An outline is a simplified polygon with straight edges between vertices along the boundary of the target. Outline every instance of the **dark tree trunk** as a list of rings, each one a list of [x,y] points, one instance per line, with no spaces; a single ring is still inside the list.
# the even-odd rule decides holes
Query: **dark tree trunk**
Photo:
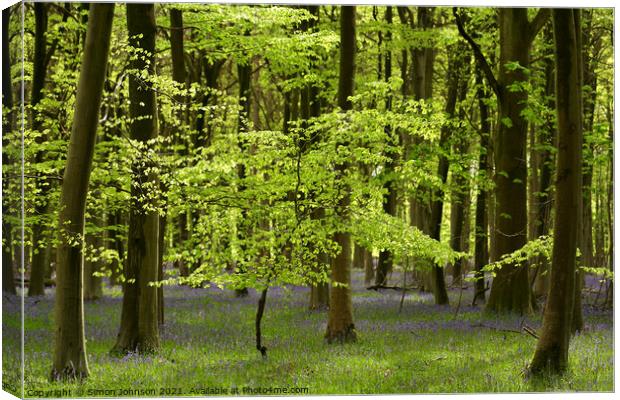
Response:
[[[556,134],[554,118],[548,117],[539,131],[539,136],[538,141],[542,146],[543,150],[537,151],[539,173],[534,206],[535,211],[534,224],[534,236],[537,237],[548,234],[550,230],[550,223],[552,204],[553,199],[552,194],[552,179],[554,159],[554,154],[549,149],[555,146]],[[534,297],[540,297],[547,295],[549,284],[549,266],[547,261],[542,257],[536,257],[537,266],[534,270],[533,293]],[[554,66],[552,60],[547,60],[545,66],[545,77],[546,83],[545,92],[545,96],[548,100],[547,106],[551,109],[555,109],[554,70]],[[546,38],[550,43],[553,39],[552,30],[546,28],[544,32]]]
[[[9,7],[2,10],[2,98],[3,124],[2,128],[3,132],[2,143],[3,147],[2,156],[3,173],[2,180],[2,190],[3,194],[2,203],[2,233],[3,237],[2,250],[2,269],[3,293],[16,294],[12,242],[12,228],[9,218],[11,218],[9,208],[10,191],[18,189],[11,184],[7,171],[12,160],[8,157],[8,149],[9,145],[8,136],[14,127],[13,98],[10,69],[11,65],[9,46],[9,30],[10,14],[11,8]]]
[[[451,54],[448,69],[448,89],[445,112],[448,117],[453,117],[455,113],[457,100],[459,96],[461,81],[460,76],[463,65],[462,55],[456,54]],[[443,209],[443,202],[444,192],[440,187],[434,191],[431,203],[430,226],[430,237],[440,242]],[[450,151],[448,142],[451,131],[451,126],[442,127],[439,145],[443,150],[442,154],[439,157],[437,171],[437,176],[444,185],[446,183],[449,169],[449,162],[446,154]],[[432,279],[435,304],[441,305],[448,304],[449,301],[446,288],[443,266],[433,265],[432,270]],[[453,53],[457,53],[454,48]]]
[[[556,98],[559,136],[557,162],[555,229],[551,268],[551,282],[549,296],[545,309],[541,333],[530,368],[531,373],[538,374],[545,372],[560,373],[568,368],[568,356],[574,298],[576,267],[576,253],[582,197],[581,191],[582,115],[582,99],[580,75],[579,20],[579,9],[555,9],[552,11],[555,43],[556,77]]]
[[[96,274],[102,272],[102,262],[99,260],[95,261],[88,259],[84,259],[84,287],[83,294],[84,300],[94,300],[99,299],[102,295],[102,278]],[[103,244],[100,232],[94,233],[86,234],[85,244],[94,251],[94,255],[98,257],[99,250],[97,250],[103,246]],[[101,219],[97,217],[92,219],[92,223],[98,228],[101,224]]]
[[[506,64],[517,61],[521,67],[528,68],[530,48],[533,39],[544,23],[548,10],[541,10],[533,22],[529,23],[526,8],[499,8],[500,43],[500,74],[495,88],[499,102],[499,111],[494,153],[495,161],[495,217],[494,238],[494,253],[497,257],[514,252],[525,245],[527,238],[527,172],[526,159],[527,121],[521,116],[527,100],[527,92],[508,90],[509,86],[516,82],[527,81],[527,76],[522,68],[510,69]],[[522,266],[506,265],[496,272],[486,309],[497,313],[510,312],[526,314],[531,312],[530,291],[527,267]]]
[[[300,98],[301,104],[301,117],[304,121],[310,118],[314,118],[320,116],[321,112],[320,89],[315,83],[311,83],[302,89]],[[309,309],[314,310],[327,310],[329,307],[329,284],[325,282],[312,284],[310,294]],[[302,23],[301,29],[304,31],[316,32],[319,20],[319,6],[304,6],[315,18],[315,19]],[[300,145],[305,152],[311,146],[317,144],[321,139],[320,135],[316,135],[307,139]],[[323,207],[318,207],[311,212],[311,218],[315,220],[321,220],[325,218],[325,211]],[[323,265],[329,265],[330,261],[326,253],[320,253],[318,256],[318,262]],[[287,106],[285,101],[285,112],[288,107],[288,116],[284,116],[291,119],[290,112],[290,104]],[[312,59],[311,68],[317,68],[315,62],[318,60]],[[310,197],[315,196],[311,192]],[[286,122],[284,127],[287,128]],[[318,269],[314,272],[319,272]]]
[[[450,245],[453,250],[460,252],[465,252],[464,243],[467,238],[465,231],[466,218],[468,218],[469,194],[470,190],[468,178],[464,175],[469,172],[463,167],[464,171],[453,171],[452,175],[453,185],[453,192],[451,198],[450,233]],[[460,76],[469,76],[469,63],[470,59],[468,56],[467,59],[456,63],[454,73],[457,74],[458,99],[459,104],[466,98],[467,92],[467,80],[458,78]],[[454,144],[454,153],[457,157],[466,158],[469,147],[469,140],[465,137],[463,132],[459,132],[453,140]],[[459,258],[454,263],[452,267],[452,284],[460,285],[462,283],[463,265],[465,259]],[[458,119],[465,120],[464,110],[459,106]],[[467,163],[463,165],[467,167]]]
[[[238,120],[238,145],[243,153],[248,151],[247,145],[243,138],[244,133],[249,131],[249,125],[251,98],[250,84],[251,82],[251,61],[247,60],[244,64],[237,64],[239,88],[239,102],[240,110]],[[244,208],[241,213],[241,221],[238,230],[239,241],[243,242],[250,233],[250,227],[246,226],[247,222],[247,212]],[[240,193],[244,192],[246,188],[244,183],[247,173],[244,162],[241,162],[238,166],[238,177],[240,181],[238,189]],[[245,272],[244,264],[248,259],[245,253],[245,246],[241,244],[242,259],[238,261],[236,272],[242,274]],[[236,297],[244,297],[248,295],[248,289],[244,287],[240,287],[235,290]],[[249,32],[246,32],[246,36],[249,36]]]
[[[55,343],[51,380],[79,379],[86,378],[89,373],[87,362],[84,333],[84,314],[82,292],[83,270],[83,261],[82,246],[73,246],[69,244],[71,238],[84,234],[84,218],[88,184],[95,144],[99,110],[105,77],[114,11],[114,4],[93,3],[90,7],[88,28],[84,48],[84,52],[76,98],[76,105],[61,193],[59,223],[59,246],[57,252],[57,283],[55,303]]]
[[[151,160],[135,160],[132,169],[132,188],[129,219],[128,248],[125,278],[135,280],[125,282],[120,329],[113,352],[122,353],[137,351],[141,353],[150,353],[159,349],[159,338],[157,308],[157,288],[148,284],[158,280],[159,242],[159,223],[157,211],[148,210],[144,193],[149,185],[159,187],[157,173],[147,171],[153,166]],[[145,56],[131,60],[131,67],[141,71],[146,69],[151,77],[155,74],[155,16],[153,4],[127,4],[127,22],[130,45],[145,51]],[[145,144],[150,140],[155,139],[158,134],[156,95],[148,82],[141,83],[135,75],[129,77],[130,115],[131,119],[130,134],[132,139]]]
[[[432,98],[435,49],[430,47],[422,48],[413,47],[409,49],[411,53],[411,62],[410,71],[405,71],[401,73],[405,78],[402,90],[404,94],[411,90],[415,100],[427,100]],[[430,196],[429,190],[425,188],[420,188],[420,196],[413,195],[409,197],[409,223],[430,236],[432,229],[432,206],[425,198]],[[433,8],[427,7],[417,7],[417,26],[414,22],[414,13],[408,8],[399,7],[398,11],[401,23],[408,24],[411,29],[427,30],[433,26]],[[433,268],[431,272],[420,272],[422,291],[435,291],[434,281],[439,279],[443,280],[443,270],[441,270],[441,278],[438,274],[439,270]],[[414,138],[403,132],[402,139],[405,159],[410,159],[412,150],[423,142],[418,138]]]
[[[46,68],[45,63],[46,53],[47,9],[48,5],[44,3],[34,3],[35,23],[34,52],[31,95],[31,107],[35,110],[43,97],[43,92],[46,76]],[[32,260],[28,296],[35,296],[44,295],[44,286],[46,271],[49,266],[49,262],[46,258],[44,229],[45,223],[36,221],[32,226],[32,241],[33,245]],[[35,184],[38,192],[33,215],[42,216],[47,215],[47,195],[49,191],[49,180],[37,173]],[[32,121],[32,129],[42,134],[36,138],[36,142],[39,146],[48,140],[43,131],[41,116],[33,110]],[[40,163],[44,161],[45,155],[44,151],[38,151],[35,155],[35,163]]]
[[[311,285],[309,309],[313,310],[325,310],[329,308],[329,286],[327,282],[323,282]],[[312,218],[318,220],[325,218],[325,212],[323,208],[318,208],[312,212]],[[324,265],[328,265],[330,261],[326,253],[320,253],[318,256],[318,262]]]
[[[488,242],[487,235],[488,231],[487,204],[487,190],[479,183],[476,203],[475,220],[475,251],[474,259],[475,277],[473,305],[478,300],[485,302],[485,275],[482,269],[488,262],[489,257],[488,250]],[[487,179],[489,173],[488,160],[489,155],[488,152],[491,129],[489,119],[489,112],[488,107],[485,101],[488,96],[487,92],[482,85],[482,73],[479,67],[476,70],[476,76],[478,105],[480,114],[480,146],[481,150],[479,155],[478,168],[480,174]]]
[[[398,146],[401,144],[391,126],[386,126],[384,129],[388,138],[388,142],[386,146],[385,154],[388,159],[384,170],[387,177],[391,176],[398,162]],[[393,256],[390,250],[380,250],[376,276],[375,285],[386,285],[388,275],[391,271],[393,266]],[[383,211],[392,216],[396,216],[397,194],[396,182],[393,178],[386,178],[383,187],[386,191],[383,197]],[[384,56],[385,60],[384,78],[386,83],[390,81],[392,73],[392,56],[391,51],[387,50]],[[393,18],[392,7],[387,6],[385,15],[386,23],[391,26]],[[392,39],[391,31],[387,31],[385,40],[389,49]],[[391,97],[386,98],[386,110],[391,110]]]
[[[332,261],[332,280],[340,285],[332,287],[330,293],[330,306],[328,316],[328,322],[325,337],[328,343],[337,342],[348,342],[355,341],[357,337],[353,321],[351,298],[351,278],[350,274],[351,258],[350,234],[345,232],[336,232],[333,239],[341,248],[340,252]],[[355,20],[356,6],[342,6],[340,18],[340,64],[338,94],[338,105],[344,113],[353,107],[349,98],[353,93],[356,45]],[[350,188],[346,186],[342,188],[344,192],[336,208],[336,215],[345,226],[349,218]],[[340,179],[349,167],[348,162],[343,161],[336,165],[336,171]]]

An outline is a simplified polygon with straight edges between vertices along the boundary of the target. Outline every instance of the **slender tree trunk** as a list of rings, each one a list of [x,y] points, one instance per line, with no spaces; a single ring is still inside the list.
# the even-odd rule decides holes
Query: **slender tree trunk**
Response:
[[[550,228],[550,223],[552,204],[553,199],[552,192],[552,179],[554,159],[553,151],[548,150],[555,146],[556,137],[555,132],[556,131],[554,118],[548,117],[538,133],[539,135],[538,142],[543,145],[543,150],[537,152],[539,160],[539,169],[540,169],[535,208],[536,213],[535,218],[535,232],[534,236],[539,237],[543,235],[548,235]],[[537,266],[534,270],[533,294],[535,298],[546,296],[549,288],[549,264],[544,257],[536,257]],[[545,64],[545,96],[548,100],[547,105],[550,109],[555,109],[555,101],[552,99],[555,97],[554,66],[552,61],[548,60]],[[553,42],[552,28],[546,28],[544,32],[545,37],[548,42]]]
[[[447,116],[452,117],[455,115],[456,105],[459,95],[461,82],[460,75],[463,64],[462,56],[458,54],[450,57],[448,72],[448,91],[445,110]],[[430,234],[431,238],[440,241],[443,212],[443,201],[444,193],[442,189],[435,189],[431,203],[430,226]],[[439,156],[437,171],[437,175],[442,183],[445,184],[447,180],[449,168],[449,162],[446,153],[448,153],[449,146],[448,142],[451,131],[451,126],[442,127],[439,145],[445,152]],[[438,265],[433,265],[432,272],[433,291],[435,300],[435,304],[442,305],[449,303],[444,276],[444,269]]]
[[[410,85],[405,85],[404,90],[411,86],[415,100],[427,100],[432,98],[435,51],[433,48],[419,48],[411,47],[411,58]],[[425,198],[430,196],[429,190],[425,188],[420,189],[421,196],[409,196],[409,218],[410,224],[416,227],[430,236],[432,229],[432,205]],[[402,23],[408,23],[411,29],[429,30],[433,24],[433,7],[417,7],[417,27],[414,21],[413,11],[399,8],[399,16]],[[426,291],[432,291],[441,295],[442,289],[436,290],[435,281],[439,282],[439,287],[445,287],[443,280],[443,270],[433,266],[431,272],[421,272],[421,290]],[[406,159],[411,158],[410,154],[413,148],[421,143],[420,138],[412,138],[405,133],[402,140]]]
[[[467,209],[469,205],[468,199],[470,190],[468,178],[463,173],[453,172],[452,177],[454,189],[451,198],[450,233],[450,244],[452,249],[459,252],[465,251],[464,247],[465,237],[465,223],[468,216]],[[458,132],[454,141],[454,154],[462,158],[466,158],[469,147],[469,140],[464,137],[464,133]],[[463,267],[464,259],[460,258],[455,261],[452,267],[452,284],[460,285],[462,281]],[[459,104],[466,98],[467,92],[467,79],[457,79],[458,91],[458,99]],[[467,60],[455,63],[458,71],[453,72],[461,76],[469,76],[469,56]],[[458,119],[465,120],[464,110],[459,106]],[[462,168],[466,171],[469,172],[467,168]]]
[[[487,192],[486,188],[478,182],[475,218],[475,251],[474,259],[475,277],[473,305],[478,299],[485,303],[485,276],[483,268],[488,262],[488,243]],[[476,76],[478,105],[480,114],[480,152],[478,166],[479,173],[482,177],[487,178],[489,173],[488,160],[488,152],[491,129],[489,119],[489,112],[488,107],[485,101],[488,96],[488,94],[482,85],[482,74],[479,67],[476,70]]]
[[[10,70],[11,64],[9,46],[9,30],[10,14],[11,8],[9,7],[2,10],[2,93],[3,129],[2,143],[3,147],[2,156],[3,173],[2,180],[2,233],[3,237],[2,248],[2,267],[3,293],[16,294],[14,268],[12,246],[12,228],[9,218],[11,219],[9,201],[11,196],[9,194],[14,188],[8,175],[7,172],[12,161],[8,155],[9,140],[7,139],[14,126],[13,99]]]
[[[248,118],[250,118],[251,100],[251,93],[250,89],[251,77],[251,61],[249,60],[244,64],[237,64],[239,88],[239,101],[240,111],[238,121],[238,145],[242,152],[248,151],[247,145],[244,141],[243,134],[249,130]],[[242,209],[241,216],[241,221],[238,227],[238,235],[241,242],[245,240],[250,233],[250,227],[246,226],[247,222],[247,211]],[[244,162],[238,163],[238,177],[240,181],[238,189],[240,193],[244,192],[246,188],[244,183],[247,173]],[[243,264],[249,259],[245,253],[245,246],[241,244],[242,259],[238,261],[237,265],[236,272],[242,274],[246,271]],[[245,287],[240,287],[235,290],[236,297],[244,297],[248,295],[248,289]],[[249,32],[246,32],[246,36],[249,36]]]
[[[46,75],[46,68],[45,63],[46,53],[47,9],[48,5],[44,3],[34,3],[35,21],[34,51],[31,100],[31,107],[35,110],[43,97],[43,91]],[[45,223],[36,221],[32,226],[32,242],[33,246],[32,259],[28,296],[37,296],[44,295],[44,285],[46,269],[49,268],[45,255],[46,241],[44,231]],[[47,197],[50,181],[38,173],[35,182],[38,193],[34,211],[35,215],[41,217],[47,214]],[[43,131],[42,120],[37,112],[33,110],[32,121],[32,129],[41,133],[35,141],[39,146],[48,140],[47,136]],[[35,163],[42,163],[45,158],[45,152],[39,150],[35,155]]]
[[[99,299],[102,295],[102,277],[96,274],[102,272],[102,262],[99,260],[95,261],[88,259],[84,259],[84,292],[84,300],[94,300]],[[93,250],[96,257],[99,253],[99,249],[103,246],[103,243],[100,232],[94,233],[86,234],[85,244]],[[97,217],[92,219],[92,223],[98,228],[101,224],[101,219]]]
[[[374,278],[375,272],[374,270],[373,259],[372,251],[364,249],[364,258],[363,256],[364,264],[364,273],[365,271],[364,278],[365,284],[368,285],[371,283]]]
[[[388,138],[388,142],[386,146],[385,154],[388,159],[385,165],[385,176],[393,175],[393,172],[398,162],[398,148],[401,144],[396,135],[394,129],[390,126],[386,126],[384,129]],[[387,250],[381,250],[379,254],[375,285],[387,285],[387,278],[393,267],[393,255],[391,251]],[[392,216],[396,216],[397,194],[396,183],[393,178],[385,180],[383,187],[386,191],[383,197],[383,211]],[[385,64],[384,75],[385,83],[390,81],[392,73],[392,54],[390,50],[385,51]],[[392,6],[386,8],[385,18],[388,25],[392,24],[393,19]],[[389,50],[392,40],[392,35],[389,30],[384,37]],[[386,110],[390,112],[392,99],[390,95],[386,100]]]
[[[89,178],[96,139],[98,116],[106,70],[114,10],[114,4],[93,3],[90,7],[88,28],[84,48],[84,52],[76,98],[76,105],[61,193],[59,223],[59,245],[57,253],[57,280],[55,304],[55,343],[51,380],[79,379],[86,378],[89,373],[86,355],[84,332],[84,316],[82,292],[83,270],[83,261],[82,246],[70,245],[70,239],[84,234],[84,217]]]
[[[568,366],[568,355],[573,313],[576,267],[576,252],[582,197],[581,191],[582,113],[582,99],[580,75],[579,22],[579,9],[555,9],[552,11],[555,40],[556,80],[556,94],[559,138],[557,162],[556,202],[554,243],[552,256],[550,293],[545,309],[541,333],[530,368],[531,373],[540,374],[544,372],[559,373],[565,371]]]
[[[157,308],[157,288],[148,284],[158,281],[159,243],[159,223],[157,211],[148,209],[148,200],[144,194],[148,187],[159,187],[158,177],[150,168],[155,167],[150,159],[137,159],[132,167],[132,188],[129,220],[127,261],[125,274],[124,293],[120,329],[113,352],[122,353],[137,351],[141,353],[150,353],[159,349],[159,338]],[[144,56],[131,59],[131,67],[140,71],[147,70],[150,77],[155,74],[155,16],[153,4],[127,4],[127,22],[130,46],[144,50]],[[140,82],[137,76],[131,75],[129,79],[130,115],[132,122],[130,126],[131,138],[146,145],[148,141],[156,138],[158,133],[156,96],[149,82]]]
[[[350,274],[351,262],[351,244],[350,234],[345,232],[336,232],[333,239],[342,249],[332,262],[332,281],[339,285],[332,287],[330,293],[330,306],[328,316],[327,330],[325,336],[328,343],[337,342],[347,342],[356,341],[357,337],[353,321],[351,298],[351,278]],[[345,112],[353,108],[349,98],[353,93],[356,45],[355,20],[356,6],[342,6],[340,18],[340,40],[341,38],[338,96],[338,104],[341,110]],[[344,193],[338,203],[336,210],[336,215],[345,226],[349,218],[350,188],[346,186],[342,188]],[[343,161],[336,165],[336,170],[340,180],[349,167],[348,162]]]

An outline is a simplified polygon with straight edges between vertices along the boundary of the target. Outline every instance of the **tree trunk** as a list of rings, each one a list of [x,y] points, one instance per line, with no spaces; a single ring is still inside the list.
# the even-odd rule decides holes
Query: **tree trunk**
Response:
[[[429,47],[425,48],[417,48],[413,47],[410,49],[411,55],[411,70],[408,77],[403,85],[403,92],[407,92],[409,86],[413,89],[414,100],[428,100],[432,97],[435,50]],[[421,196],[409,196],[409,218],[410,224],[416,227],[430,236],[432,230],[431,213],[432,204],[423,198],[429,196],[428,189],[420,188]],[[410,28],[426,30],[433,26],[433,7],[417,7],[417,27],[413,19],[413,13],[409,9],[398,7],[399,15],[402,24],[409,24]],[[425,291],[436,291],[434,281],[439,279],[443,280],[443,269],[439,270],[434,267],[431,272],[420,271],[421,289]],[[403,134],[402,141],[404,148],[404,155],[406,159],[410,158],[411,149],[422,141],[418,138],[412,138],[407,134]],[[437,275],[441,271],[441,276]],[[440,281],[438,286],[442,286]]]
[[[85,258],[84,263],[84,287],[83,294],[84,300],[94,300],[99,299],[102,295],[102,280],[101,276],[97,276],[96,273],[102,272],[102,262],[99,260],[95,261]],[[103,247],[103,243],[100,232],[86,234],[85,244],[95,252],[92,255],[99,257],[99,248]],[[101,222],[100,218],[94,217],[92,222],[96,227],[100,226]]]
[[[468,164],[460,164],[459,166],[465,171],[453,171],[452,175],[453,185],[453,192],[451,198],[450,233],[450,245],[453,250],[460,252],[465,251],[464,245],[465,239],[465,225],[468,214],[468,207],[470,203],[468,201],[470,189],[468,179],[465,174],[469,175]],[[458,132],[455,139],[454,150],[454,154],[458,157],[467,158],[469,146],[469,140],[465,137],[463,132]],[[452,269],[452,284],[460,285],[462,282],[463,267],[464,259],[460,258],[454,262]],[[456,63],[455,67],[457,76],[469,76],[469,56],[467,59]],[[467,92],[467,79],[457,79],[456,83],[458,86],[458,99],[459,104],[466,98]],[[459,106],[458,119],[465,120],[464,110]]]
[[[580,58],[579,39],[579,9],[552,9],[555,42],[556,78],[556,94],[559,136],[557,166],[555,228],[551,270],[551,283],[549,296],[545,309],[541,333],[530,368],[531,373],[538,374],[545,372],[557,373],[565,371],[568,366],[568,356],[574,298],[575,282],[577,241],[582,198],[581,190],[582,114],[582,98],[579,65]]]
[[[84,48],[84,52],[76,98],[76,105],[61,193],[59,223],[59,245],[57,253],[57,280],[55,306],[55,343],[51,380],[79,379],[86,378],[89,373],[87,362],[84,333],[84,316],[82,292],[83,270],[83,261],[82,246],[71,246],[70,239],[84,234],[84,217],[89,178],[96,139],[98,116],[106,70],[114,10],[114,4],[93,3],[90,7],[88,28]]]
[[[448,71],[448,89],[445,112],[448,117],[452,117],[455,115],[456,105],[459,95],[461,82],[460,76],[463,65],[462,56],[457,54],[450,57]],[[444,191],[440,188],[434,191],[431,202],[430,225],[430,237],[436,240],[440,241],[443,212],[443,201]],[[449,151],[448,142],[451,131],[451,127],[447,126],[442,126],[439,145],[444,151],[439,157],[437,171],[437,176],[444,185],[447,180],[449,168],[449,162],[446,155]],[[432,281],[435,304],[444,305],[449,303],[444,276],[444,269],[438,265],[433,265],[432,270]]]
[[[386,145],[385,155],[388,159],[385,165],[384,171],[386,176],[391,176],[398,162],[398,151],[397,146],[400,146],[400,142],[396,136],[394,129],[390,125],[384,128],[386,134],[389,139]],[[392,271],[393,265],[393,255],[391,251],[387,250],[381,250],[379,254],[375,285],[386,285],[388,274]],[[392,216],[396,216],[397,194],[397,188],[394,178],[385,179],[383,187],[386,191],[383,197],[383,211]],[[388,48],[385,54],[385,64],[384,75],[385,83],[390,81],[392,73],[392,55],[389,49],[392,41],[392,33],[387,31],[385,38]],[[393,18],[392,7],[387,5],[385,16],[387,25],[391,25]],[[386,110],[390,112],[392,99],[389,95],[386,101]]]
[[[527,94],[525,90],[515,91],[508,89],[513,83],[528,81],[523,68],[509,68],[510,63],[518,63],[521,67],[528,68],[531,42],[540,27],[533,27],[528,20],[526,8],[499,8],[500,43],[500,70],[498,82],[499,87],[498,92],[499,107],[497,133],[495,140],[495,208],[494,252],[497,257],[514,252],[525,245],[527,238],[527,168],[526,161],[527,121],[523,118],[522,113],[527,101]],[[526,266],[505,265],[496,272],[486,309],[497,313],[512,312],[520,314],[527,314],[531,312],[530,291],[528,270]]]
[[[375,274],[373,262],[373,258],[372,251],[364,249],[364,269],[365,273],[364,276],[364,280],[366,285],[369,285],[373,279]]]
[[[488,250],[488,242],[487,235],[488,231],[487,204],[487,191],[479,181],[477,190],[478,190],[475,215],[475,251],[474,259],[475,277],[473,305],[478,299],[484,303],[486,298],[485,293],[485,276],[483,268],[488,262],[489,257]],[[482,73],[479,67],[476,70],[476,77],[478,105],[480,114],[480,152],[478,166],[479,174],[487,179],[490,171],[488,165],[488,152],[491,129],[489,119],[489,112],[488,107],[485,101],[488,96],[487,92],[482,85]]]
[[[340,285],[333,285],[330,292],[330,306],[328,316],[327,330],[325,336],[328,343],[337,342],[347,342],[356,341],[357,336],[353,322],[351,299],[351,278],[350,274],[351,258],[350,234],[345,232],[336,232],[333,239],[341,248],[340,252],[332,261],[332,281]],[[345,112],[353,108],[349,98],[353,93],[356,45],[355,20],[356,6],[342,6],[340,18],[340,40],[341,38],[338,96],[338,104],[341,110]],[[350,188],[345,186],[343,190],[344,194],[339,200],[336,209],[336,215],[345,226],[349,218]],[[339,180],[349,166],[345,160],[335,165]]]
[[[535,227],[535,237],[549,234],[551,213],[553,197],[552,194],[552,177],[554,165],[554,154],[549,149],[555,146],[556,134],[554,118],[548,117],[538,133],[538,142],[543,145],[543,150],[538,151],[537,154],[539,160],[538,165],[540,171],[536,198],[534,223]],[[537,257],[536,260],[537,265],[533,272],[535,275],[533,287],[533,294],[536,299],[547,295],[549,284],[549,262],[543,257]],[[547,59],[545,66],[545,96],[548,100],[546,105],[551,109],[555,108],[554,67],[552,60]],[[544,29],[545,39],[550,43],[553,39],[552,29]]]
[[[149,209],[144,193],[149,187],[159,187],[157,174],[148,170],[154,166],[151,160],[137,159],[132,166],[132,177],[131,202],[129,220],[127,260],[125,278],[131,280],[124,283],[124,290],[120,329],[113,352],[124,353],[131,352],[150,353],[159,349],[159,338],[157,308],[157,288],[148,284],[158,280],[159,242],[159,223],[157,211]],[[127,4],[127,22],[130,45],[145,52],[143,56],[131,60],[131,67],[140,71],[147,70],[149,76],[155,75],[155,16],[153,4]],[[137,76],[129,75],[130,116],[132,120],[130,127],[130,134],[132,139],[147,145],[148,141],[156,138],[158,134],[156,94],[150,87],[150,82],[140,82]]]
[[[251,93],[250,89],[251,79],[251,60],[247,60],[244,64],[239,63],[237,66],[239,87],[239,102],[240,110],[238,120],[238,145],[242,152],[248,151],[247,146],[243,139],[244,133],[249,130],[248,118],[250,118],[251,100]],[[244,208],[241,212],[241,221],[238,227],[238,235],[241,242],[245,240],[250,233],[250,227],[246,226],[247,222],[247,212]],[[246,177],[247,173],[245,166],[242,161],[238,166],[238,171],[239,185],[238,190],[241,194],[246,189],[244,181]],[[241,244],[241,255],[242,259],[237,262],[236,272],[242,275],[245,271],[245,267],[243,264],[249,259],[245,253],[245,246]],[[248,289],[245,287],[240,287],[235,290],[236,297],[244,297],[248,295]],[[249,36],[249,32],[246,32],[246,36]]]
[[[41,135],[36,138],[36,142],[39,146],[48,140],[47,136],[43,133],[42,121],[35,109],[43,97],[43,92],[46,76],[46,68],[45,63],[46,53],[47,9],[48,5],[44,3],[34,3],[35,21],[34,51],[31,99],[31,105],[33,112],[31,123],[33,131],[38,131]],[[45,256],[46,241],[44,231],[45,223],[37,221],[32,226],[32,242],[33,246],[32,259],[28,296],[37,296],[44,295],[44,287],[46,270],[49,266]],[[47,214],[47,197],[50,181],[38,173],[35,182],[38,193],[34,211],[34,215],[42,217]],[[43,162],[45,158],[45,152],[37,151],[34,162],[38,164]]]
[[[10,14],[11,8],[5,8],[2,12],[2,96],[3,125],[2,128],[3,132],[2,141],[3,148],[2,155],[3,174],[2,179],[2,232],[3,236],[2,249],[2,268],[3,294],[16,294],[12,242],[12,228],[9,218],[11,218],[9,208],[9,193],[15,190],[7,173],[9,166],[12,161],[8,155],[8,149],[9,145],[8,136],[14,127],[13,98],[10,69],[11,65],[9,46],[9,30]]]

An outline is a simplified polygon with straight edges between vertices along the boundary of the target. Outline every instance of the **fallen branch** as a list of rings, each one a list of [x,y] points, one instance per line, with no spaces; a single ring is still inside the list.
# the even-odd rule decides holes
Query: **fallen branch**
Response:
[[[540,339],[538,335],[534,329],[526,325],[524,325],[522,329],[524,329],[522,330],[536,339]]]
[[[534,329],[522,323],[522,330],[518,330],[499,328],[479,323],[480,324],[470,324],[471,327],[481,327],[493,330],[504,332],[516,333],[521,334],[525,333],[528,334],[536,339],[540,339],[538,335]]]
[[[405,291],[418,289],[418,287],[416,286],[408,287],[392,286],[378,285],[374,285],[366,288],[368,290],[373,290],[377,291],[381,289],[387,289],[399,291]]]

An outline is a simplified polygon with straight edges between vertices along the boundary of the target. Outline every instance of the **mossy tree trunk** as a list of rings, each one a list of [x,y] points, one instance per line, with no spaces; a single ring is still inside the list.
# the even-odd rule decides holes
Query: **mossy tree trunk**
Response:
[[[325,336],[328,343],[339,342],[339,343],[356,341],[357,337],[353,321],[351,298],[351,241],[350,234],[346,232],[336,232],[333,239],[339,245],[341,250],[332,261],[332,281],[336,284],[331,287],[327,329]],[[356,20],[355,16],[356,6],[342,6],[340,18],[340,58],[338,96],[338,104],[341,110],[345,112],[353,108],[349,98],[353,93],[355,66],[356,40]],[[350,189],[341,181],[349,166],[349,162],[341,161],[336,165],[336,172],[344,193],[340,199],[336,208],[336,214],[343,226],[347,224],[349,217]]]
[[[149,284],[158,280],[159,244],[158,232],[159,228],[158,213],[152,207],[158,204],[149,204],[149,196],[144,194],[159,186],[158,177],[152,170],[153,162],[146,157],[139,157],[132,166],[132,188],[129,220],[127,258],[120,329],[113,352],[122,353],[137,351],[141,353],[150,353],[156,351],[159,347],[158,312],[157,288]],[[155,75],[155,13],[153,4],[127,4],[127,22],[130,46],[141,50],[140,57],[132,57],[131,67],[139,71],[148,71],[149,76]],[[130,75],[129,82],[130,118],[130,137],[146,146],[149,141],[156,138],[158,134],[156,95],[148,81],[140,82],[138,76]]]
[[[560,373],[566,370],[568,365],[569,342],[572,328],[576,269],[576,253],[581,214],[582,190],[582,95],[580,69],[580,26],[579,9],[554,9],[552,12],[555,42],[556,78],[556,101],[559,133],[557,158],[556,205],[554,224],[555,230],[551,266],[551,279],[549,295],[543,317],[543,324],[530,369],[532,374],[541,374],[545,372]]]
[[[72,239],[83,235],[85,207],[97,129],[99,112],[106,70],[114,10],[114,4],[93,3],[90,7],[89,18],[82,63],[76,98],[76,105],[61,192],[59,219],[59,246],[57,252],[57,280],[55,304],[55,341],[51,380],[79,379],[86,378],[89,373],[86,355],[84,332],[84,316],[82,290],[83,274],[83,258],[82,245],[71,245]]]

